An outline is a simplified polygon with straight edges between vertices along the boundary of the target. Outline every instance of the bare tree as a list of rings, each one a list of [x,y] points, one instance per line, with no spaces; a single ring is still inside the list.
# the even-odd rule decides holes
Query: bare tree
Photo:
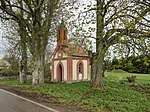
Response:
[[[12,19],[9,15],[3,15],[3,13],[1,18],[4,26],[5,26],[5,30],[6,30],[8,31],[3,31],[6,33],[2,36],[8,41],[10,47],[8,48],[12,51],[19,55],[18,57],[20,57],[19,62],[20,63],[19,66],[19,74],[20,82],[21,84],[26,83],[27,77],[26,79],[27,69],[27,47],[26,38],[27,34],[26,36],[25,32],[26,34],[25,27],[19,27],[18,25],[22,26],[21,25],[19,22],[19,20],[15,20],[15,23],[13,17]],[[18,24],[16,24],[17,21]],[[7,21],[8,20],[10,21]]]
[[[32,84],[43,84],[44,82],[44,73],[45,55],[45,51],[48,40],[50,33],[51,25],[56,21],[58,21],[59,20],[55,18],[56,16],[61,17],[59,16],[63,14],[62,11],[63,11],[66,4],[68,5],[69,3],[68,1],[62,0],[12,0],[0,0],[1,2],[1,7],[0,5],[1,13],[2,13],[1,18],[6,19],[11,19],[17,22],[17,23],[19,27],[19,33],[21,38],[20,41],[22,50],[21,51],[23,60],[21,61],[22,65],[20,68],[20,69],[22,72],[22,74],[25,70],[24,66],[26,62],[24,59],[26,59],[26,53],[27,47],[28,47],[32,55],[33,67],[33,74],[32,72],[33,77]]]

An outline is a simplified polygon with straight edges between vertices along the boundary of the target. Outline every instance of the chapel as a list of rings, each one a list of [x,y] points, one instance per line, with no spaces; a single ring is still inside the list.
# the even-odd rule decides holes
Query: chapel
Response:
[[[62,21],[57,30],[57,45],[51,58],[52,69],[51,70],[51,81],[54,82],[76,82],[81,81],[90,80],[90,62],[88,54],[82,47],[78,45],[72,44],[69,43],[68,40],[67,36],[68,32],[67,28],[63,21]]]

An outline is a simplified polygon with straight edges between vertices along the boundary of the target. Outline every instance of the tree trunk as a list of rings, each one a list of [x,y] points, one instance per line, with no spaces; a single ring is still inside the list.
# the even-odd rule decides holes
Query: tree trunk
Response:
[[[22,57],[21,58],[19,72],[19,76],[20,82],[21,84],[26,83],[27,79],[27,58],[26,54],[24,51],[25,54],[23,54],[23,52],[22,53]]]
[[[39,79],[40,65],[40,61],[38,60],[34,60],[36,61],[32,63],[34,63],[33,73],[32,74],[33,78],[32,79],[32,84],[34,85],[38,85],[39,83]]]
[[[25,28],[22,24],[18,24],[20,25],[19,35],[20,33],[20,41],[21,53],[21,57],[19,69],[19,76],[20,82],[21,84],[26,83],[27,77],[27,47],[26,43],[27,45],[26,40]]]
[[[34,62],[34,66],[32,76],[33,74],[32,83],[34,85],[43,85],[44,83],[44,65],[43,64],[44,62],[43,58],[42,60],[40,56],[37,56],[34,60],[33,64]]]
[[[22,84],[26,83],[27,79],[26,71],[27,70],[23,69],[19,71],[19,75],[20,83]]]
[[[41,54],[41,64],[42,64],[40,73],[39,78],[39,84],[44,84],[44,80],[45,68],[45,50],[44,48]],[[43,45],[43,47],[44,47],[44,46]]]
[[[103,71],[104,56],[104,53],[101,53],[101,52],[97,55],[95,55],[93,60],[92,67],[92,79],[91,82],[92,80],[91,84],[93,90],[94,89],[103,90],[104,88],[102,77],[104,72]]]
[[[37,54],[34,56],[33,62],[34,60],[33,65],[34,63],[33,67],[33,71],[32,76],[33,74],[32,83],[34,85],[43,85],[44,83],[44,70],[45,66],[44,68],[45,64],[45,51],[41,45],[39,49],[37,48],[35,49],[37,49],[35,53]]]
[[[103,67],[105,52],[105,50],[104,50],[106,46],[105,45],[105,41],[103,39],[104,34],[103,32],[104,28],[104,24],[103,9],[104,1],[102,0],[97,0],[97,13],[96,11],[97,17],[97,25],[96,40],[96,52],[93,58],[92,65],[92,80],[91,85],[93,89],[97,89],[102,90],[104,89],[103,80],[102,82],[103,71]]]

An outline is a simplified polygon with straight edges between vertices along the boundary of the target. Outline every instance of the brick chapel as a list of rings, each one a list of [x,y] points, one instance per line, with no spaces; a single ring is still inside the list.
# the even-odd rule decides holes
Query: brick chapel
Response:
[[[75,82],[87,80],[90,80],[90,62],[89,58],[88,53],[86,53],[84,49],[78,45],[73,44],[69,44],[68,41],[67,35],[68,31],[66,26],[65,25],[63,21],[62,21],[60,25],[57,30],[57,45],[51,58],[52,69],[51,70],[51,78],[52,82]]]

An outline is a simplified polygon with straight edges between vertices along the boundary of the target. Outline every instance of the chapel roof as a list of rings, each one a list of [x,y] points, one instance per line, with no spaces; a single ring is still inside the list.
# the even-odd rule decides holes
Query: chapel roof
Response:
[[[69,55],[73,56],[84,57],[88,57],[88,54],[86,52],[81,46],[73,44],[70,44],[66,45],[62,45],[61,47],[64,52]]]

